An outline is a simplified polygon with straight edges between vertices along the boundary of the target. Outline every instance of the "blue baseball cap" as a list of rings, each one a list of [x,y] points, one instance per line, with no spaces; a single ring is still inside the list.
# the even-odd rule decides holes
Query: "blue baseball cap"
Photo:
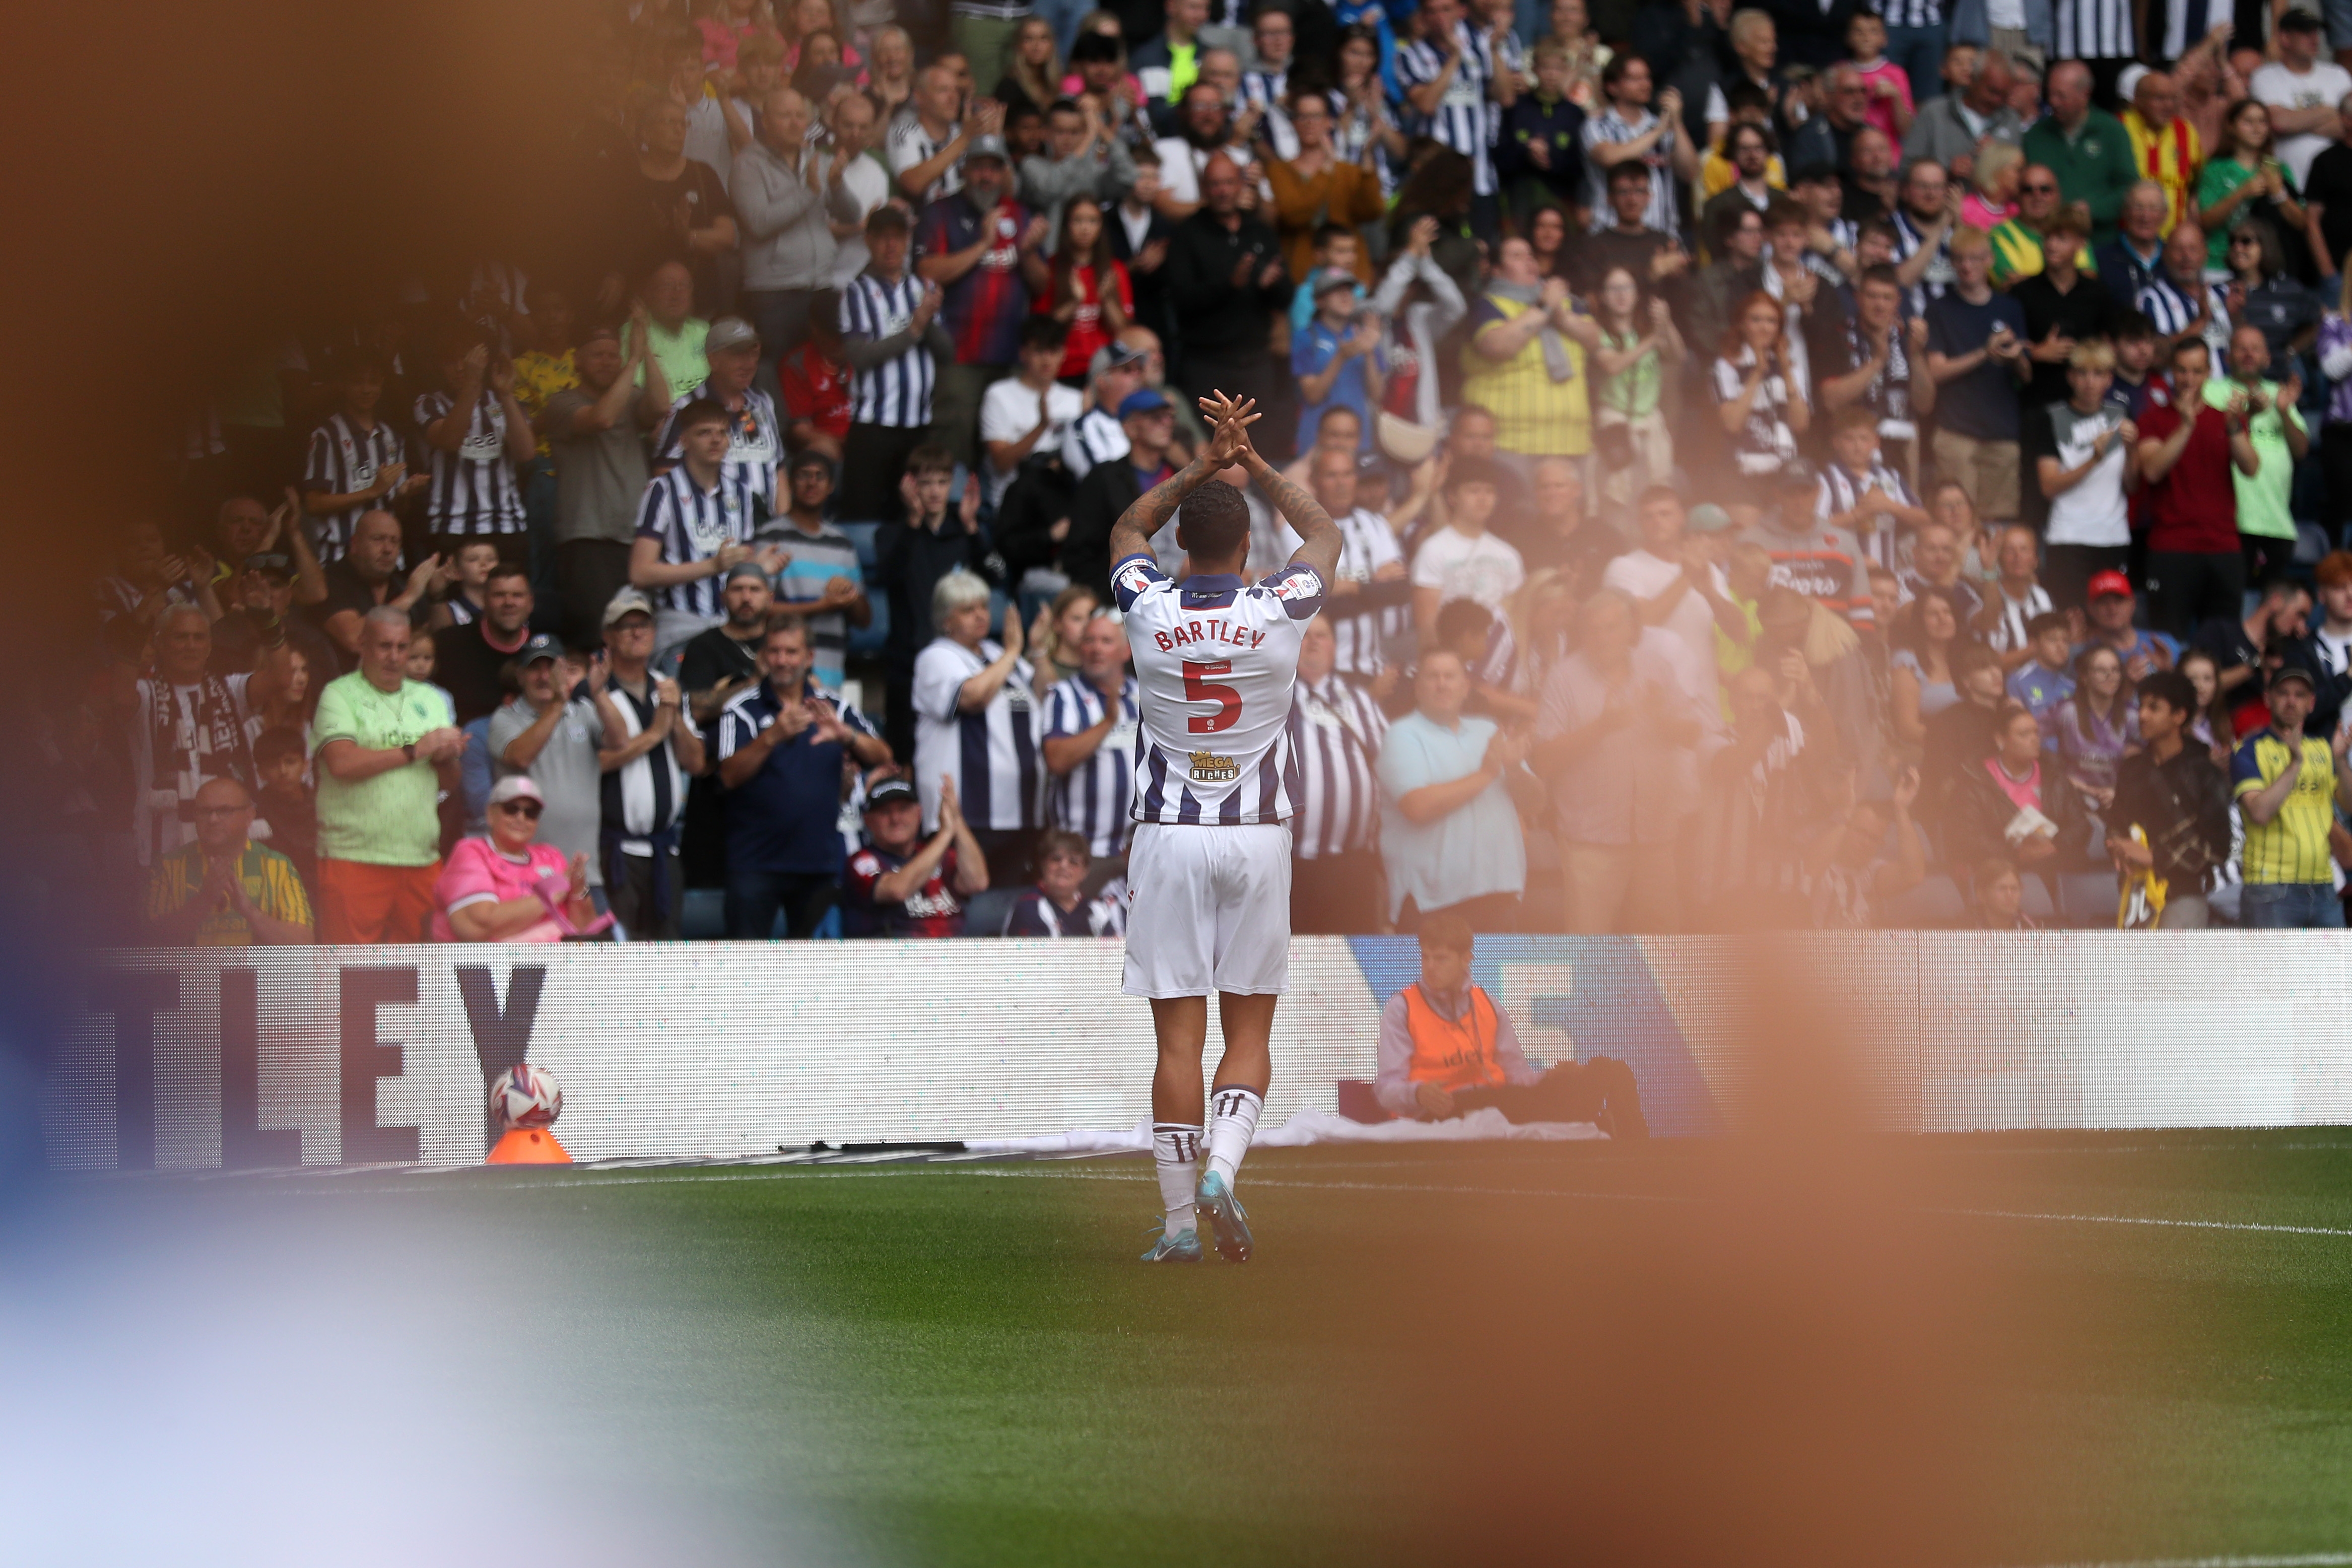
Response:
[[[1139,413],[1172,408],[1169,399],[1159,391],[1151,388],[1143,388],[1129,394],[1122,401],[1118,409],[1118,417],[1122,420]]]

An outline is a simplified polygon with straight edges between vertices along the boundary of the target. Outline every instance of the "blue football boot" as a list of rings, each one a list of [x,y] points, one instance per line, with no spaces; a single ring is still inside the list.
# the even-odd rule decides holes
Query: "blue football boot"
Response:
[[[1255,1248],[1244,1208],[1219,1174],[1213,1169],[1203,1172],[1196,1194],[1196,1207],[1210,1219],[1218,1253],[1228,1261],[1238,1263],[1249,1260]]]

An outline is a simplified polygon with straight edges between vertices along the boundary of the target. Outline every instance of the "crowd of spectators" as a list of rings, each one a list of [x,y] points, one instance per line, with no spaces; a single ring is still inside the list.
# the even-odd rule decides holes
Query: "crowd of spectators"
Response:
[[[495,255],[257,344],[175,436],[182,510],[125,519],[90,590],[90,669],[41,737],[89,871],[68,902],[95,936],[207,943],[1118,933],[1138,702],[1108,584],[1111,524],[1205,438],[1193,400],[1214,390],[1259,400],[1256,443],[1336,518],[1347,542],[1290,713],[1297,930],[1410,930],[1442,910],[1480,930],[1707,932],[1769,926],[2341,925],[2352,657],[2352,38],[2291,0],[2244,37],[2187,2],[1734,8],[1727,1],[1126,0],[1108,10],[898,0],[648,0],[586,7],[562,111],[591,210],[545,254]],[[1254,575],[1286,559],[1297,539],[1248,490]]]

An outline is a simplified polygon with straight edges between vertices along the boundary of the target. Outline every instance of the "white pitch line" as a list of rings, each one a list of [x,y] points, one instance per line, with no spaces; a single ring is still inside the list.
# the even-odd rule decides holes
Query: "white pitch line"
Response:
[[[2081,1563],[2046,1565],[2046,1568],[2338,1568],[2352,1564],[2352,1552],[2334,1552],[2315,1553],[2284,1555],[2233,1555],[2123,1562]]]
[[[1922,1212],[1955,1217],[2118,1225],[2338,1237],[2352,1237],[2352,1228],[2298,1226],[2264,1223],[2074,1214],[1940,1208]],[[2340,1560],[2352,1564],[2352,1555]]]
[[[1705,1200],[1678,1196],[1564,1189],[1503,1188],[1452,1185],[1365,1182],[1325,1182],[1260,1176],[1246,1183],[1252,1188],[1428,1193],[1689,1204]],[[1940,1216],[2053,1222],[2069,1222],[2352,1238],[2352,1228],[2138,1217],[1946,1208],[1919,1211]],[[1000,1177],[1139,1181],[1148,1179],[1142,1172],[1130,1174],[970,1166],[961,1168],[961,1174]]]

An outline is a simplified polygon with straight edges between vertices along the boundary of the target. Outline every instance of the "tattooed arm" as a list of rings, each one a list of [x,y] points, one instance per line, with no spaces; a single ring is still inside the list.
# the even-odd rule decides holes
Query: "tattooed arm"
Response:
[[[1342,538],[1335,523],[1309,492],[1282,476],[1251,447],[1244,447],[1240,458],[1259,489],[1277,508],[1303,541],[1290,559],[1311,566],[1328,585],[1332,579],[1342,549]]]
[[[1200,400],[1202,412],[1215,423],[1212,439],[1185,467],[1139,497],[1114,524],[1108,539],[1110,560],[1115,564],[1137,554],[1150,555],[1150,540],[1176,511],[1186,496],[1234,462],[1237,453],[1255,456],[1246,444],[1245,427],[1263,415],[1252,412],[1254,402],[1203,398]]]

